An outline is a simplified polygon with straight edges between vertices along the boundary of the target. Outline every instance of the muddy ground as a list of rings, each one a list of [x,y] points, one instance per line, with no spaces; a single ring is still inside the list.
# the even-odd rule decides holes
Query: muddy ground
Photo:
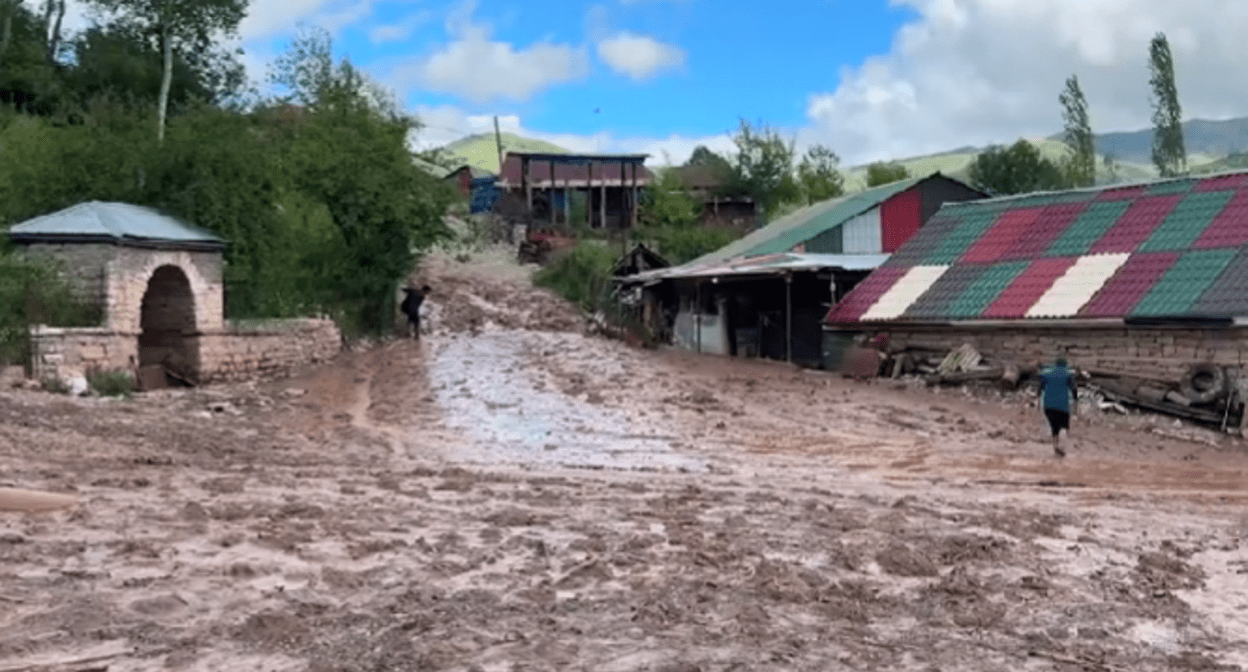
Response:
[[[782,365],[637,349],[580,334],[580,319],[558,300],[529,286],[526,271],[489,257],[464,264],[433,258],[420,277],[434,286],[424,339],[344,353],[337,361],[287,380],[140,395],[129,401],[78,399],[38,392],[0,390],[0,485],[75,492],[81,504],[71,511],[34,515],[0,512],[0,670],[244,670],[330,672],[398,670],[559,670],[701,672],[737,670],[1238,670],[1248,666],[1247,452],[1241,442],[1151,417],[1101,417],[1089,409],[1075,420],[1076,441],[1065,461],[1051,455],[1039,415],[1015,397],[981,397],[957,389],[935,392],[887,380],[864,384]]]

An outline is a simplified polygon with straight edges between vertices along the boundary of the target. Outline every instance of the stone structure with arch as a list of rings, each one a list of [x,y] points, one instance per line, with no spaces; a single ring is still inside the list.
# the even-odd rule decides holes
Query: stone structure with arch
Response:
[[[57,261],[80,296],[104,309],[102,325],[92,328],[61,328],[40,326],[33,329],[33,374],[41,379],[81,375],[91,368],[139,371],[143,367],[162,367],[178,380],[195,383],[280,372],[304,362],[330,358],[340,347],[340,333],[330,319],[270,320],[260,327],[243,328],[226,322],[224,313],[223,252],[226,242],[214,235],[148,208],[128,204],[89,201],[15,225],[8,231],[12,240],[26,255]]]

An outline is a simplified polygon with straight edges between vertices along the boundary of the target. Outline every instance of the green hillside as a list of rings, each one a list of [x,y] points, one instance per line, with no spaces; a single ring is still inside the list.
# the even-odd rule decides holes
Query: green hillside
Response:
[[[458,158],[468,165],[480,168],[496,174],[499,170],[498,149],[495,136],[491,132],[467,136],[446,145],[443,149],[448,155]],[[547,142],[525,138],[511,133],[502,133],[501,138],[504,151],[563,153],[570,153],[568,150]]]
[[[938,171],[947,176],[962,180],[969,180],[969,169],[975,158],[982,150],[978,148],[962,148],[961,150],[901,159],[896,162],[905,167],[912,176],[923,176]],[[1146,180],[1155,177],[1156,173],[1151,165],[1124,161],[1119,160],[1118,165],[1118,181],[1129,181]],[[1042,156],[1054,160],[1059,160],[1067,150],[1061,141],[1052,139],[1029,140],[1038,147]],[[850,190],[859,190],[865,188],[866,165],[846,168],[846,188]],[[1098,182],[1109,182],[1109,175],[1105,173],[1103,163],[1098,163]]]
[[[1211,120],[1193,119],[1183,123],[1184,143],[1188,153],[1189,164],[1193,166],[1218,159],[1227,155],[1248,150],[1248,117],[1223,120]],[[1110,154],[1121,160],[1144,164],[1151,163],[1153,128],[1129,132],[1118,132],[1098,134],[1094,137],[1097,151]],[[1055,134],[1048,139],[1060,139],[1060,134]]]

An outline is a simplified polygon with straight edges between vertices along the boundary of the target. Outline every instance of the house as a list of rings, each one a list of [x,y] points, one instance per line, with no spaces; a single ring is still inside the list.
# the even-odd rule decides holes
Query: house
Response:
[[[969,342],[983,354],[1028,364],[1062,355],[1086,370],[1171,381],[1180,380],[1193,363],[1239,366],[1248,356],[1248,172],[1229,173],[945,204],[923,228],[838,304],[825,318],[829,340],[843,343],[847,335],[864,331],[888,333],[893,346],[945,348]]]
[[[503,197],[520,204],[522,216],[536,224],[548,222],[551,227],[584,224],[592,228],[627,228],[635,226],[641,189],[652,183],[655,177],[644,165],[646,154],[571,154],[528,152],[507,152],[496,185]]]
[[[637,296],[636,300],[657,305],[647,313],[663,317],[646,324],[658,337],[690,350],[725,355],[754,355],[817,367],[822,363],[822,321],[830,306],[886,260],[946,202],[986,198],[986,194],[936,172],[928,177],[909,179],[811,205],[779,219],[714,252],[679,266],[640,273],[618,280]]]
[[[496,185],[496,176],[485,169],[468,165],[464,165],[446,172],[444,179],[455,184],[457,189],[468,201],[470,205],[470,212],[474,214],[488,212],[493,208],[498,196]]]
[[[710,166],[684,166],[671,169],[690,195],[703,204],[702,223],[709,226],[730,226],[751,228],[757,223],[758,213],[756,204],[750,196],[728,197],[720,194],[725,185],[725,179]]]

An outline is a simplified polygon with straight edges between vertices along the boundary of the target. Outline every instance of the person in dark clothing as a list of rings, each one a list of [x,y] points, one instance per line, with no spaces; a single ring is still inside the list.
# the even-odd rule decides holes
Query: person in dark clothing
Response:
[[[419,290],[413,287],[404,287],[405,297],[400,306],[401,311],[408,317],[409,327],[412,339],[420,339],[420,309],[424,300],[431,290],[428,285],[424,285]]]
[[[1060,444],[1060,434],[1064,429],[1069,435],[1070,419],[1073,407],[1071,401],[1077,402],[1077,389],[1073,374],[1067,367],[1067,361],[1060,357],[1055,360],[1055,367],[1040,374],[1039,396],[1052,433],[1053,448],[1058,457],[1065,457],[1065,451]]]

